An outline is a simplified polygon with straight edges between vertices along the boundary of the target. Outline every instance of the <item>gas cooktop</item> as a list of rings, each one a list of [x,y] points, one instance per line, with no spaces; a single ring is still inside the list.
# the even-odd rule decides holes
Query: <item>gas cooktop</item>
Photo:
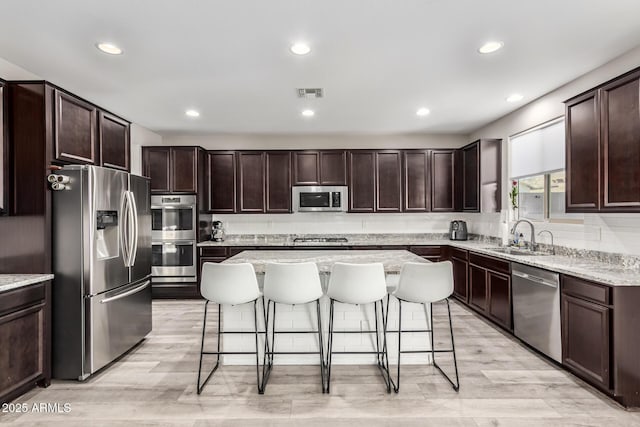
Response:
[[[294,243],[344,243],[348,242],[348,239],[343,237],[299,237],[294,239]]]

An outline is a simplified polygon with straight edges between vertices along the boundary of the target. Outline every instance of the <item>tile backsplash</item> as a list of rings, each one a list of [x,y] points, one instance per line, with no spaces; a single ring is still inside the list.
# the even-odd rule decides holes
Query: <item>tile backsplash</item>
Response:
[[[395,214],[363,214],[329,213],[263,214],[259,215],[244,214],[226,215],[215,214],[213,219],[224,221],[226,234],[351,234],[374,233],[443,233],[448,232],[449,222],[455,219],[462,219],[467,220],[468,214],[455,213]]]
[[[461,219],[467,221],[469,233],[499,237],[508,232],[510,226],[505,225],[506,211],[501,213],[427,213],[393,214],[301,213],[289,214],[236,214],[232,215],[214,214],[213,218],[224,222],[227,234],[346,234],[377,233],[447,233],[450,220]],[[578,224],[541,222],[535,223],[536,232],[546,229],[553,233],[556,245],[572,248],[617,253],[640,255],[640,214],[585,214],[583,223]],[[529,227],[523,223],[518,229],[530,241]],[[535,238],[539,243],[550,243],[548,233]]]

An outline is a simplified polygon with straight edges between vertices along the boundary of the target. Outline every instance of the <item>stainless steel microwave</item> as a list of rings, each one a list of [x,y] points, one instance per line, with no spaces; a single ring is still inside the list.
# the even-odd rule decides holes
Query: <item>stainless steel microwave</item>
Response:
[[[348,188],[345,186],[297,186],[292,188],[293,208],[294,212],[343,212],[347,211],[348,197]]]

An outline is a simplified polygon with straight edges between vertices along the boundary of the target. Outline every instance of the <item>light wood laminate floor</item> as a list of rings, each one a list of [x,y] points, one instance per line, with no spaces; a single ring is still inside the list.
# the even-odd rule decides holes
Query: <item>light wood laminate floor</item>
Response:
[[[195,386],[203,303],[198,301],[154,301],[153,306],[153,332],[147,339],[119,361],[86,382],[56,381],[47,389],[35,389],[16,401],[31,406],[35,403],[70,403],[70,413],[47,413],[37,412],[0,414],[0,424],[37,426],[166,425],[195,426],[367,426],[605,426],[609,427],[640,425],[640,412],[626,411],[601,394],[539,356],[458,304],[452,305],[461,381],[461,391],[456,394],[432,366],[404,366],[400,394],[386,394],[377,369],[371,366],[334,365],[331,395],[322,395],[319,384],[318,366],[275,366],[265,395],[257,395],[255,387],[255,369],[242,366],[223,366],[198,397]],[[446,330],[444,305],[434,309],[437,333],[442,337]],[[213,333],[216,316],[211,316],[210,328]],[[445,369],[451,366],[443,362]]]

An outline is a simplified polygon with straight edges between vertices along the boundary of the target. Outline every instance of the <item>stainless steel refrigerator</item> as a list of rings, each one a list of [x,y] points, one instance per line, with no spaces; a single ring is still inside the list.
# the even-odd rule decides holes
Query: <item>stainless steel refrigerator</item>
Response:
[[[120,171],[92,166],[67,166],[56,173],[58,185],[53,193],[53,261],[55,277],[52,290],[53,300],[53,350],[52,365],[54,378],[83,380],[120,356],[145,337],[151,330],[151,228],[150,185],[148,179]]]

